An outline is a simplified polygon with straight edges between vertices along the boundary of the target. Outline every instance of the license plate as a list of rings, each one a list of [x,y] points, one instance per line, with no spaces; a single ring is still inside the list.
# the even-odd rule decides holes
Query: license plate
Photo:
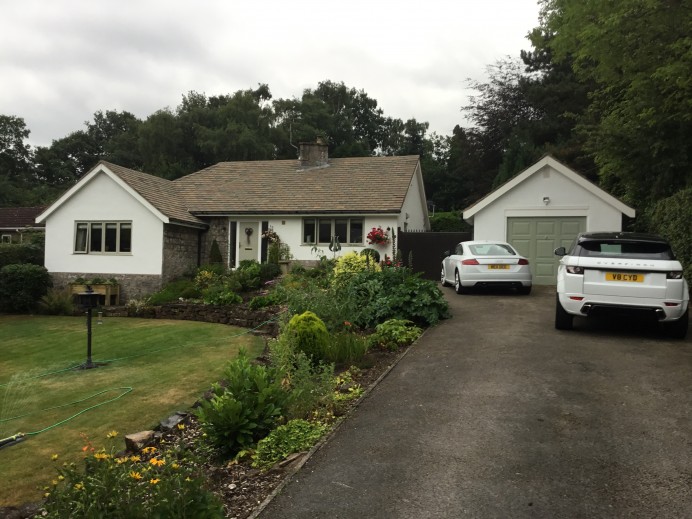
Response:
[[[632,282],[643,283],[644,279],[644,274],[640,273],[626,273],[610,272],[606,272],[606,281],[623,282]]]
[[[509,269],[509,265],[505,264],[492,264],[487,267],[491,270],[500,270]]]

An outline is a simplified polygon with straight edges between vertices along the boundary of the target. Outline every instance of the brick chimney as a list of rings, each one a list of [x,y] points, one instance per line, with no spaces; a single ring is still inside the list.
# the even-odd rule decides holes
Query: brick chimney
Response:
[[[328,166],[328,147],[321,138],[318,137],[315,143],[304,142],[299,144],[300,148],[300,153],[299,158],[300,164],[300,168],[303,169],[318,167],[324,167]]]

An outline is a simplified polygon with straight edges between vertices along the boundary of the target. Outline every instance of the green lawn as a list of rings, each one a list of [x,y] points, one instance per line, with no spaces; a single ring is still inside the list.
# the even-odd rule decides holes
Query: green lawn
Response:
[[[18,432],[31,433],[45,429],[89,408],[93,408],[62,424],[37,434],[29,434],[24,442],[0,449],[3,487],[0,493],[0,506],[38,500],[43,495],[41,489],[56,476],[51,456],[59,454],[59,463],[79,460],[84,442],[80,434],[86,434],[96,448],[112,443],[105,436],[114,429],[122,436],[152,427],[177,410],[187,410],[209,385],[220,378],[225,364],[236,356],[240,347],[245,348],[251,356],[259,355],[264,341],[240,328],[206,323],[125,318],[106,318],[101,326],[93,322],[92,354],[93,362],[110,361],[107,365],[91,370],[68,369],[86,361],[86,326],[84,317],[0,316],[0,440]]]

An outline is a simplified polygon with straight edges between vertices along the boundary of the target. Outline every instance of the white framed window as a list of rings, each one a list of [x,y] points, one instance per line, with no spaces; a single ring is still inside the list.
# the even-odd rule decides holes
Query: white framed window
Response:
[[[322,245],[329,244],[334,236],[338,237],[340,243],[345,244],[354,244],[361,245],[363,242],[364,233],[363,235],[364,222],[362,218],[338,218],[317,217],[313,218],[304,218],[303,223],[302,244],[318,244]]]
[[[75,223],[74,253],[83,254],[130,254],[132,250],[132,222],[127,221],[123,222],[103,221],[80,221]]]
[[[9,234],[3,234],[1,237],[1,243],[12,243],[12,236]]]

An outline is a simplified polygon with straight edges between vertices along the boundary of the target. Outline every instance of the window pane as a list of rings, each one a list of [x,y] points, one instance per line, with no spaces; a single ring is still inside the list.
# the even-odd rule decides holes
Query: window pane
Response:
[[[335,222],[335,228],[334,233],[338,238],[340,243],[348,243],[348,220],[344,219],[337,219]]]
[[[87,247],[88,225],[85,223],[78,223],[76,227],[76,231],[74,251],[77,252],[87,252]]]
[[[117,252],[117,230],[118,224],[114,223],[106,223],[105,238],[105,252]]]
[[[324,243],[329,244],[331,240],[332,220],[330,219],[319,219],[319,224],[318,243]]]
[[[350,232],[349,243],[363,243],[363,220],[353,219],[350,222]]]
[[[303,222],[303,243],[315,243],[316,234],[315,229],[316,224],[314,219],[305,219]]]
[[[132,225],[129,223],[122,223],[120,226],[120,243],[119,252],[124,253],[131,253],[131,237]]]
[[[92,252],[102,252],[103,248],[102,249],[103,228],[102,230],[103,224],[99,223],[91,223],[90,242],[90,246],[89,250]]]

